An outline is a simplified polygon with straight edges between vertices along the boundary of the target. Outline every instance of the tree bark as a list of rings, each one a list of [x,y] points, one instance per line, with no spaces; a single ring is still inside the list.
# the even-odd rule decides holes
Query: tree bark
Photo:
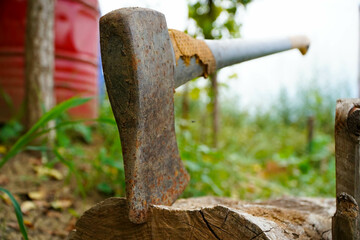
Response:
[[[334,240],[359,240],[359,234],[357,229],[358,221],[358,216],[359,208],[355,199],[347,193],[343,192],[337,196],[336,201],[336,212],[333,218],[332,225],[332,235]]]
[[[54,8],[55,0],[28,0],[27,5],[26,32],[25,51],[25,122],[27,129],[31,128],[40,118],[44,113],[53,107],[54,103],[54,85],[53,81],[54,63]],[[53,139],[54,135],[54,131],[51,131],[47,137]],[[49,127],[54,126],[54,121],[47,126]]]
[[[335,199],[303,198],[284,198],[260,203],[247,203],[231,199],[211,197],[202,197],[204,198],[182,199],[175,202],[173,206],[151,206],[150,213],[147,223],[141,224],[133,224],[128,219],[128,210],[125,198],[109,198],[86,211],[76,224],[75,230],[69,234],[68,240],[92,240],[99,239],[103,240],[118,239],[142,239],[146,240],[155,239],[204,239],[208,240],[215,239],[305,239],[331,239],[331,217],[335,210]]]
[[[336,213],[333,219],[333,233],[334,239],[343,239],[360,240],[360,216],[359,212],[360,196],[360,111],[360,99],[341,99],[337,101],[336,109],[335,130],[335,146],[336,168],[336,188],[337,200]]]
[[[219,112],[218,87],[217,72],[213,73],[210,78],[211,82],[211,89],[210,87],[211,94],[212,120],[212,146],[215,148],[219,147],[218,146],[219,120]],[[208,0],[209,14],[213,20],[214,21],[217,19],[214,7],[215,7],[213,0]],[[213,37],[211,30],[210,32],[205,33],[205,38],[208,39],[214,39],[214,35]]]

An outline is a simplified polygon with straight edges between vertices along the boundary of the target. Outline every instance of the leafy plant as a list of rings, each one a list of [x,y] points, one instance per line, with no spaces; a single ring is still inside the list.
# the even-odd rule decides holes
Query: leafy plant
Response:
[[[22,151],[24,147],[37,137],[46,132],[52,129],[47,129],[43,130],[44,126],[50,121],[58,117],[62,114],[69,109],[80,105],[85,103],[91,99],[89,98],[71,98],[57,105],[53,108],[44,114],[34,125],[31,129],[27,131],[24,135],[20,137],[7,153],[0,161],[0,168],[11,158],[21,151]]]
[[[12,140],[15,139],[20,136],[22,129],[23,131],[23,126],[18,121],[14,120],[10,120],[10,121],[5,124],[5,125],[1,127],[0,132],[0,142],[5,143],[7,143]]]
[[[18,139],[15,143],[0,161],[0,168],[11,158],[21,151],[34,139],[44,133],[52,129],[43,129],[49,121],[54,119],[58,117],[70,108],[78,106],[90,100],[90,98],[72,98],[68,100],[61,103],[45,113],[31,129]],[[12,201],[20,229],[21,232],[25,240],[29,239],[28,238],[25,226],[24,225],[21,210],[19,205],[16,200],[10,192],[4,188],[0,188],[0,190],[7,194]],[[61,157],[55,149],[54,151],[55,155],[66,165],[68,166],[70,170],[74,170],[72,165],[68,162],[61,158]]]
[[[0,187],[0,191],[5,192],[3,193],[7,194],[11,201],[13,205],[14,209],[17,219],[20,230],[22,235],[25,240],[28,240],[28,237],[25,225],[24,224],[23,218],[22,214],[21,209],[18,203],[14,197],[9,191],[5,189]]]

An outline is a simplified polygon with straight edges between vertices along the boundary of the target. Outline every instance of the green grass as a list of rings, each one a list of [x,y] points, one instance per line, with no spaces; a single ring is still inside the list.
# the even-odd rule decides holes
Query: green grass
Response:
[[[183,197],[211,195],[234,197],[242,199],[261,199],[285,195],[318,196],[333,197],[335,193],[335,167],[333,129],[334,123],[335,100],[340,94],[332,88],[325,88],[321,85],[312,83],[307,86],[301,86],[295,96],[291,97],[283,90],[276,101],[266,108],[254,108],[260,110],[251,112],[234,104],[234,99],[221,99],[221,122],[218,148],[212,148],[211,122],[206,91],[193,84],[190,89],[189,119],[182,119],[182,95],[181,91],[175,95],[176,131],[180,155],[191,176],[190,184],[183,193]],[[5,157],[1,159],[1,164],[5,163],[9,158],[24,148],[36,134],[42,134],[40,130],[49,119],[57,118],[57,139],[52,151],[55,158],[47,164],[51,166],[58,162],[62,163],[69,169],[68,182],[74,177],[80,194],[84,197],[91,191],[97,191],[107,196],[125,196],[124,169],[119,134],[109,102],[106,98],[101,105],[99,118],[91,120],[94,124],[89,124],[90,120],[80,121],[71,121],[60,111],[56,114],[46,114],[43,121],[17,140]],[[311,143],[307,142],[307,117],[312,115],[315,119],[314,137]],[[73,105],[82,104],[82,99],[70,104],[55,109],[65,109]],[[312,146],[310,153],[308,144]],[[14,133],[10,131],[12,139]]]
[[[301,88],[294,98],[305,99],[297,102],[286,95],[282,95],[267,109],[252,113],[233,104],[231,100],[223,101],[221,107],[221,123],[219,141],[219,148],[211,148],[211,132],[210,127],[211,121],[206,97],[201,97],[201,89],[194,87],[194,91],[190,93],[190,106],[189,119],[181,119],[182,113],[181,92],[176,94],[175,103],[177,140],[181,157],[191,176],[191,180],[182,197],[186,197],[210,195],[234,197],[244,199],[261,199],[285,195],[304,196],[316,196],[333,197],[335,193],[335,167],[333,130],[336,93],[332,94],[324,91],[322,87],[314,88]],[[124,172],[120,141],[116,124],[99,123],[96,127],[92,129],[93,135],[101,136],[102,143],[94,156],[78,156],[79,160],[86,163],[90,166],[89,173],[85,177],[87,191],[97,190],[107,195],[125,196]],[[315,120],[315,129],[311,152],[308,151],[307,132],[307,119],[309,115],[314,116]],[[114,122],[112,113],[108,100],[103,100],[100,117]],[[71,155],[71,148],[66,150],[64,154]],[[76,148],[81,148],[81,144],[70,144]]]
[[[181,93],[176,96],[177,135],[181,156],[192,178],[190,184],[184,193],[184,197],[207,195],[217,195],[234,197],[244,199],[254,199],[274,197],[285,195],[335,197],[335,168],[333,126],[336,99],[340,96],[347,96],[346,90],[321,84],[314,82],[307,85],[300,86],[295,96],[291,97],[282,90],[279,97],[269,106],[253,107],[259,111],[250,111],[235,105],[236,99],[223,100],[221,107],[221,123],[218,149],[211,148],[211,138],[209,113],[207,109],[207,100],[200,97],[193,99],[190,90],[190,108],[189,119],[181,119],[182,113]],[[314,138],[310,144],[307,139],[307,121],[309,116],[313,116],[315,120]],[[313,149],[309,153],[309,143]]]
[[[10,149],[0,160],[0,168],[8,161],[17,154],[23,150],[36,138],[47,132],[52,129],[45,129],[48,122],[57,118],[61,115],[65,113],[69,109],[78,106],[85,103],[91,99],[88,98],[72,98],[59,104],[47,112],[23,135],[14,143]],[[7,190],[3,188],[0,188],[0,192],[1,191],[8,195],[12,202],[22,236],[26,240],[28,239],[27,232],[23,220],[22,212],[18,203],[12,194]],[[4,133],[4,129],[8,133],[7,137],[11,138],[14,137],[13,131],[9,131],[8,126],[2,129],[3,138],[7,138]],[[74,170],[71,165],[61,158],[56,150],[54,150],[55,155],[60,158],[60,160],[68,166],[70,170]],[[13,122],[9,122],[10,126],[14,123]],[[38,147],[39,149],[43,148],[42,146]]]
[[[5,192],[3,193],[7,194],[11,201],[13,205],[16,216],[20,230],[20,231],[22,235],[25,240],[28,240],[28,237],[25,225],[24,224],[23,218],[20,206],[14,197],[9,191],[5,189],[0,187],[0,191]]]
[[[34,124],[34,126],[18,139],[6,154],[0,161],[0,168],[11,158],[24,149],[24,147],[28,145],[33,140],[37,137],[50,130],[48,129],[43,129],[49,121],[55,119],[69,109],[80,105],[85,103],[91,99],[89,98],[72,98],[59,104],[44,114],[39,120],[39,121]]]

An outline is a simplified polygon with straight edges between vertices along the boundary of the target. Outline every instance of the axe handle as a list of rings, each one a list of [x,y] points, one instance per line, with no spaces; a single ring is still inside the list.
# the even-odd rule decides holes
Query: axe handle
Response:
[[[175,69],[175,88],[179,87],[184,84],[193,79],[199,77],[203,75],[204,69],[202,65],[198,63],[196,57],[192,57],[189,64],[185,63],[182,58],[179,59],[176,64]]]
[[[298,49],[304,56],[309,48],[310,42],[306,36],[295,36],[293,37],[287,37],[275,39],[263,40],[246,40],[240,39],[218,40],[205,40],[206,43],[213,55],[216,62],[216,70],[239,63],[281,52],[293,49]],[[194,56],[190,61],[190,64],[186,63],[180,58],[177,62],[175,69],[175,87],[179,87],[192,79],[203,75],[203,67],[198,62]]]
[[[254,59],[273,54],[297,48],[304,55],[309,47],[310,42],[307,37],[301,36],[295,36],[293,37],[288,37],[275,39],[261,40],[246,40],[240,39],[218,40],[206,40],[207,44],[211,50],[216,60],[216,65],[218,69],[238,63]]]

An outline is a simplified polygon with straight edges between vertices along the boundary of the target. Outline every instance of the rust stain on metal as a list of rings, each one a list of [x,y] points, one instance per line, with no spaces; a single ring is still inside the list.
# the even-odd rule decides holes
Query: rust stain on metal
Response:
[[[216,68],[216,61],[211,51],[205,42],[201,40],[192,38],[187,34],[177,30],[169,29],[169,33],[172,44],[174,50],[176,61],[176,63],[179,59],[181,57],[186,65],[189,65],[192,57],[196,57],[196,61],[202,65],[204,69],[203,74],[205,78],[209,75],[215,72]]]
[[[135,223],[144,223],[147,218],[149,205],[156,204],[171,205],[181,194],[185,188],[190,178],[181,161],[178,150],[175,133],[174,120],[174,67],[171,43],[163,14],[147,9],[133,8],[115,10],[100,19],[100,33],[102,60],[108,94],[114,115],[116,119],[120,135],[123,153],[126,185],[126,194],[129,207],[129,219]]]

